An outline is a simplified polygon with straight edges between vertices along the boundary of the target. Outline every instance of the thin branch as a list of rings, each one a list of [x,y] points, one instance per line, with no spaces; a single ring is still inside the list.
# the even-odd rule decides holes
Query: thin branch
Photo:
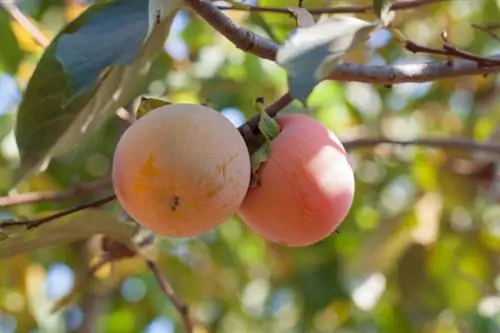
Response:
[[[471,24],[471,28],[472,27],[479,30],[484,32],[494,39],[498,41],[500,41],[500,36],[497,35],[494,31],[500,28],[500,24],[493,24],[485,25]]]
[[[412,145],[413,146],[424,146],[441,149],[466,150],[489,152],[489,153],[500,154],[500,144],[486,143],[488,142],[482,143],[467,139],[426,139],[404,140],[399,140],[383,138],[365,138],[361,139],[355,139],[342,141],[345,148],[349,149],[370,148],[382,144],[386,144],[406,146]]]
[[[111,188],[112,183],[110,179],[106,178],[84,184],[82,184],[64,191],[49,191],[29,192],[8,196],[0,197],[0,208],[3,208],[16,205],[37,203],[41,202],[50,201],[56,202],[65,200],[82,195],[94,193]]]
[[[386,85],[390,85],[404,83],[420,83],[433,81],[456,77],[471,75],[486,75],[500,72],[500,66],[490,67],[478,67],[476,62],[464,60],[454,60],[451,65],[444,61],[440,62],[436,61],[424,63],[420,63],[397,65],[366,65],[348,62],[338,65],[326,78],[327,80],[359,82]],[[500,54],[496,54],[489,57],[500,59]]]
[[[410,51],[414,53],[424,53],[440,55],[449,56],[462,59],[476,62],[478,66],[487,67],[491,67],[500,66],[500,59],[496,59],[488,57],[479,56],[462,50],[446,42],[443,44],[442,48],[435,48],[424,46],[408,40],[405,43],[405,48]]]
[[[39,45],[45,48],[50,44],[49,40],[33,22],[12,2],[6,1],[0,1],[0,6],[16,21],[20,24]]]
[[[194,333],[194,325],[193,321],[190,317],[190,313],[189,308],[181,299],[175,292],[175,291],[170,283],[159,268],[157,264],[153,261],[149,259],[146,259],[147,267],[153,272],[158,283],[163,292],[170,300],[174,306],[181,316],[185,327],[186,333]]]
[[[359,5],[355,6],[343,6],[316,8],[312,8],[302,7],[313,15],[326,14],[355,13],[367,13],[373,11],[373,6],[369,5]],[[217,5],[217,9],[228,11],[239,11],[277,13],[289,14],[289,10],[287,8],[262,6],[251,5],[240,3],[242,4],[230,5]],[[446,0],[419,0],[407,1],[395,1],[391,8],[393,10],[403,10],[416,8],[422,6],[445,1]]]
[[[31,220],[13,221],[6,221],[0,222],[0,228],[10,227],[15,226],[26,226],[27,229],[35,228],[43,224],[59,218],[61,218],[85,209],[99,207],[104,205],[116,199],[115,194],[96,200],[83,204],[73,207],[45,217]]]

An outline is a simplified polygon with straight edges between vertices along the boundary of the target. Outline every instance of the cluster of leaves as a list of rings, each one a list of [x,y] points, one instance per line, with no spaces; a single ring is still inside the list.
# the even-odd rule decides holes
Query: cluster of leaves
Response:
[[[277,13],[227,12],[233,22],[264,32],[280,44],[276,66],[233,48],[196,15],[181,10],[181,1],[147,1],[121,0],[112,2],[99,1],[91,7],[73,2],[63,5],[56,1],[23,2],[19,5],[43,26],[58,32],[44,51],[28,42],[30,38],[5,12],[0,12],[0,39],[8,45],[0,54],[0,70],[25,90],[23,98],[11,108],[13,112],[0,115],[0,168],[0,190],[6,194],[16,184],[20,191],[59,190],[108,175],[114,146],[127,124],[113,116],[118,108],[131,106],[139,95],[163,96],[171,102],[184,101],[203,103],[207,100],[215,109],[237,108],[247,119],[255,113],[253,101],[259,95],[271,101],[287,89],[298,100],[282,112],[308,112],[343,137],[359,133],[402,137],[423,136],[463,136],[484,140],[497,123],[499,82],[494,78],[470,77],[419,85],[411,84],[391,89],[356,83],[321,82],[323,76],[345,57],[358,62],[378,61],[391,64],[408,56],[399,44],[367,48],[354,48],[372,34],[386,34],[373,14],[332,18],[316,22],[300,8],[292,7],[293,17]],[[325,332],[337,331],[434,332],[465,329],[476,332],[493,332],[499,328],[497,311],[486,308],[496,297],[495,279],[500,272],[497,262],[500,240],[496,224],[498,206],[486,206],[477,173],[462,171],[475,162],[468,151],[449,152],[414,148],[396,149],[384,147],[350,152],[357,169],[357,194],[353,208],[339,233],[307,249],[288,249],[268,243],[247,230],[235,216],[219,229],[194,240],[161,240],[150,250],[197,317],[210,332],[256,331]],[[27,332],[36,327],[52,332],[73,330],[70,314],[78,309],[88,315],[87,300],[94,294],[105,295],[97,300],[112,305],[99,324],[102,332],[137,332],[161,314],[178,323],[174,307],[163,297],[141,258],[128,258],[115,264],[111,276],[107,266],[95,272],[96,281],[76,304],[44,319],[46,309],[54,304],[40,291],[53,263],[65,262],[81,277],[97,255],[79,241],[101,232],[129,240],[138,229],[115,204],[104,208],[87,210],[27,231],[22,228],[0,230],[1,283],[0,311],[15,319],[18,332]],[[454,4],[450,2],[399,14],[395,20],[384,1],[373,2],[384,27],[394,20],[400,31],[429,45],[439,40],[439,23],[454,16],[451,29],[455,41],[478,53],[487,52],[492,39],[463,25],[466,20],[488,21],[500,16],[500,10],[494,2]],[[94,192],[61,203],[51,202],[2,209],[2,219],[17,220],[67,207],[98,195]],[[163,48],[165,39],[182,41],[188,50],[180,56]],[[126,286],[133,281],[146,288],[141,298],[127,297]],[[290,6],[289,0],[261,0],[259,6]],[[51,28],[53,13],[65,13],[66,22]],[[174,18],[182,17],[184,27],[172,33]],[[14,132],[19,154],[10,153]],[[323,6],[323,1],[309,0],[307,6]],[[7,320],[0,319],[0,328],[8,331]],[[148,103],[142,103],[138,113],[147,112]],[[272,126],[263,132],[273,134]],[[426,34],[415,34],[425,27]]]

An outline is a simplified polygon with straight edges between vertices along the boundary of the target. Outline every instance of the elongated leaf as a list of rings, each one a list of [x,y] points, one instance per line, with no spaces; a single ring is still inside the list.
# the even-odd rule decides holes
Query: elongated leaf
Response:
[[[138,7],[128,0],[93,5],[74,21],[64,28],[52,42],[42,57],[29,83],[19,110],[16,126],[16,138],[21,158],[21,165],[17,171],[15,180],[16,184],[31,174],[40,170],[54,157],[60,156],[72,150],[79,145],[108,119],[117,109],[133,100],[146,75],[154,57],[160,52],[169,32],[173,17],[179,8],[181,0],[158,1],[150,0],[149,6]],[[113,64],[123,65],[133,58],[131,54],[124,58],[118,53],[125,47],[120,43],[106,43],[104,37],[96,38],[106,29],[108,38],[122,39],[128,23],[136,19],[142,21],[143,36],[151,31],[144,43],[139,45],[137,36],[133,47],[128,52],[136,55],[132,62],[124,66],[109,66]],[[128,3],[130,7],[120,7],[121,18],[101,17],[104,22],[95,19],[96,15],[104,11],[115,13],[112,6],[124,6]],[[79,58],[76,52],[68,52],[71,45],[83,52],[88,58]],[[84,52],[82,48],[98,48]],[[96,50],[101,50],[103,55],[97,55]],[[96,81],[95,72],[100,72]],[[91,41],[88,45],[83,39]],[[156,15],[160,12],[159,21]],[[86,75],[80,75],[88,71]]]
[[[377,24],[368,22],[350,16],[340,16],[321,21],[312,26],[298,29],[280,48],[277,55],[277,63],[286,69],[288,76],[288,83],[290,91],[293,97],[298,99],[305,105],[308,97],[314,88],[341,60],[352,48],[367,38],[369,34]]]
[[[84,239],[96,234],[104,234],[128,242],[140,230],[139,226],[134,222],[129,222],[121,221],[103,210],[89,209],[64,218],[46,223],[36,228],[28,230],[24,228],[11,227],[1,230],[4,239],[0,241],[0,259],[34,251],[52,246],[70,243],[77,240]],[[15,229],[15,232],[10,232],[11,229]]]

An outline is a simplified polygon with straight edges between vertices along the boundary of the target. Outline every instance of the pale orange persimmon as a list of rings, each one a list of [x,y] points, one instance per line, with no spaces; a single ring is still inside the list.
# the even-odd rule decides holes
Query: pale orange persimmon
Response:
[[[354,175],[346,151],[337,137],[320,122],[306,115],[296,114],[296,115],[277,116],[276,120],[281,127],[281,131],[271,144],[271,152],[269,157],[260,167],[257,173],[260,180],[260,185],[249,189],[245,198],[237,213],[253,231],[269,241],[293,247],[313,245],[333,233],[347,215],[354,199],[355,185]]]
[[[127,129],[117,144],[113,162],[112,179],[117,198],[126,212],[139,223],[159,235],[173,237],[194,237],[217,227],[235,213],[244,198],[250,182],[251,167],[248,150],[243,139],[234,125],[222,115],[211,108],[194,104],[172,104],[154,110],[140,118]]]

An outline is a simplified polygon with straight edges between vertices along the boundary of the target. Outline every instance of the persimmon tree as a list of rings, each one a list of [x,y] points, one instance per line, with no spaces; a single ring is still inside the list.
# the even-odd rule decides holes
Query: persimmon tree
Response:
[[[56,317],[78,303],[83,309],[83,321],[74,331],[139,331],[151,318],[141,317],[128,326],[116,319],[100,326],[97,305],[107,303],[122,281],[138,274],[155,277],[151,299],[142,301],[152,314],[169,302],[167,313],[184,332],[268,331],[321,332],[360,330],[439,332],[450,326],[461,332],[493,332],[500,327],[492,315],[500,312],[492,303],[498,299],[495,281],[500,271],[497,259],[500,241],[495,222],[498,196],[496,169],[500,145],[496,143],[500,62],[498,50],[500,7],[495,1],[379,0],[350,2],[265,0],[253,2],[190,0],[99,0],[90,3],[47,4],[42,13],[53,7],[66,13],[65,21],[50,33],[39,13],[30,18],[24,3],[1,2],[1,39],[6,41],[0,52],[0,69],[16,79],[23,92],[12,113],[0,117],[1,156],[0,241],[1,275],[5,277],[0,313],[13,313],[21,333],[40,326],[53,332],[71,330],[43,320],[44,314]],[[117,155],[117,147],[125,132],[146,119],[152,127],[160,118],[144,118],[149,113],[171,104],[194,103],[220,111],[237,108],[244,117],[233,133],[227,122],[208,117],[202,130],[168,147],[160,165],[166,169],[179,151],[190,149],[192,166],[176,162],[177,171],[207,173],[202,161],[222,163],[230,149],[237,157],[245,145],[249,155],[239,159],[230,176],[243,175],[229,207],[200,210],[191,216],[211,226],[188,240],[157,234],[158,229],[131,216],[173,218],[164,206],[156,212],[150,202],[162,202],[163,195],[181,200],[157,184],[175,182],[175,173],[148,175],[155,184],[154,192],[143,194],[131,179],[155,144],[161,149],[172,133],[185,134],[183,119],[164,127],[167,134],[143,127],[130,134]],[[30,297],[31,315],[14,305],[16,295],[30,293],[15,281],[43,273],[23,261],[50,263],[69,252],[78,273],[70,291],[47,305]],[[184,18],[184,56],[174,56],[183,46],[164,47],[180,34],[171,30],[179,16]],[[324,155],[313,171],[307,172],[315,151],[328,145],[340,148]],[[293,186],[300,187],[302,204],[316,211],[305,226],[301,214],[307,214],[294,195]],[[338,173],[343,173],[326,188],[305,189]],[[226,140],[215,153],[209,141],[213,135]],[[242,185],[249,181],[249,200],[236,212],[243,198]],[[228,190],[209,202],[222,204],[233,193]],[[279,301],[272,297],[289,288],[291,300]],[[284,175],[294,162],[302,174]],[[293,160],[291,151],[307,151],[308,156]],[[264,170],[265,162],[276,163],[275,169]],[[281,311],[271,309],[271,302],[280,302]],[[124,193],[114,193],[119,178]],[[315,221],[322,236],[310,231]],[[278,235],[286,229],[295,229],[285,237]],[[194,186],[188,196],[204,190]],[[112,167],[118,175],[112,183]]]

